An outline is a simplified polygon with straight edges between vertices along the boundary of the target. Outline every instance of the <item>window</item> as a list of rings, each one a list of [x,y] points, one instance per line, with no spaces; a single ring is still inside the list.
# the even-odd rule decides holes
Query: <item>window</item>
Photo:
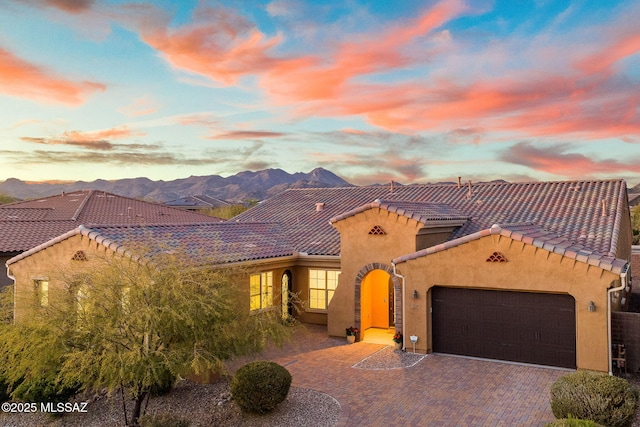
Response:
[[[273,272],[264,272],[266,273],[255,274],[250,276],[250,309],[255,310],[264,309],[270,307],[272,304]]]
[[[311,269],[309,272],[309,308],[315,310],[327,310],[329,304],[333,296],[338,283],[338,278],[341,271],[333,270],[315,270]]]
[[[48,287],[49,283],[48,280],[34,280],[34,288],[36,297],[38,302],[40,306],[45,307],[43,306],[48,306],[48,291],[49,291]]]

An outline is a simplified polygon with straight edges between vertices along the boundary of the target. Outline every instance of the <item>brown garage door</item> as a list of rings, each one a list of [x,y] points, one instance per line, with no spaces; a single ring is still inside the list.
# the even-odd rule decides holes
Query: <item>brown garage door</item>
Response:
[[[432,291],[432,316],[433,350],[437,352],[570,368],[576,368],[575,309],[575,303],[573,297],[566,295],[435,287]]]

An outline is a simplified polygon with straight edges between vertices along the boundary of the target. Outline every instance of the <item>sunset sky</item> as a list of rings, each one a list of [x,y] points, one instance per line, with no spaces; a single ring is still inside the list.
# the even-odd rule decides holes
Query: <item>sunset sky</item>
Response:
[[[325,167],[354,184],[432,182],[456,179],[517,181],[625,178],[631,186],[640,182],[640,1],[486,0],[309,1],[283,0],[191,1],[0,0],[0,179],[17,178],[28,181],[118,179],[145,176],[154,180],[169,180],[196,175],[231,175],[240,171],[279,167],[291,173]]]

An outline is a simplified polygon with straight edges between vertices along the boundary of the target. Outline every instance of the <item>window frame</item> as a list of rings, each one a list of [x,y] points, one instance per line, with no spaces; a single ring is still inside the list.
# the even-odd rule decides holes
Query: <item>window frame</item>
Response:
[[[274,308],[273,299],[274,299],[273,290],[273,271],[259,272],[261,273],[250,274],[249,281],[249,296],[250,312],[258,312]],[[257,299],[258,304],[254,305],[254,299]],[[255,281],[257,277],[257,283]]]
[[[342,270],[328,269],[308,268],[308,291],[307,312],[326,313],[337,288],[341,271]],[[324,301],[324,307],[312,307],[314,299],[316,302],[320,301]],[[324,293],[323,298],[312,298],[314,293]],[[313,277],[314,273],[316,273],[317,277]],[[319,284],[323,285],[320,288]],[[331,283],[333,287],[330,286]]]

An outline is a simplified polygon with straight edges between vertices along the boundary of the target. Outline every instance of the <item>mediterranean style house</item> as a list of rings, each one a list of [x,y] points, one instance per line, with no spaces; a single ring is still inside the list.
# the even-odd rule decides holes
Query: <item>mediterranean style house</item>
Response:
[[[152,203],[95,190],[81,190],[22,202],[0,205],[0,262],[4,263],[11,258],[61,235],[81,225],[102,224],[134,225],[139,224],[181,224],[222,222],[222,219],[168,207],[162,204]],[[0,288],[12,283],[5,274],[0,274]]]
[[[74,263],[89,263],[100,252],[122,252],[146,237],[197,257],[202,253],[212,254],[213,265],[244,265],[245,276],[238,280],[238,291],[246,294],[246,310],[281,310],[283,317],[293,315],[303,322],[327,325],[328,335],[344,336],[346,327],[358,327],[363,340],[372,327],[402,331],[405,349],[425,353],[436,352],[571,368],[611,371],[610,312],[627,309],[631,287],[630,259],[632,235],[626,186],[623,180],[594,181],[408,185],[286,190],[225,223],[191,224],[167,224],[81,225],[7,260],[8,274],[14,278],[17,295],[56,288],[52,270]],[[304,304],[301,312],[294,311],[290,299],[294,295]],[[16,306],[16,318],[20,317],[20,307]]]

